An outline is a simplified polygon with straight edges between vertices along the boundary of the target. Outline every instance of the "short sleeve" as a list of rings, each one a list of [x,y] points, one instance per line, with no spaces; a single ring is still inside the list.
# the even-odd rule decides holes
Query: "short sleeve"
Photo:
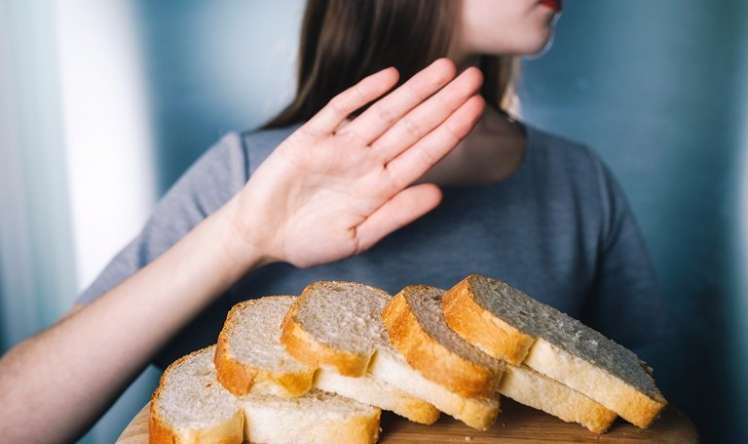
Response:
[[[621,186],[603,161],[596,159],[597,178],[603,214],[603,221],[598,249],[596,272],[593,287],[583,311],[584,322],[632,350],[644,361],[653,362],[670,328],[670,322],[651,257],[637,222]]]
[[[203,220],[218,209],[243,187],[248,177],[248,157],[242,146],[239,134],[229,133],[208,150],[185,172],[156,205],[152,213],[139,234],[117,253],[96,278],[77,298],[76,303],[83,304],[90,302],[105,293],[161,255]]]

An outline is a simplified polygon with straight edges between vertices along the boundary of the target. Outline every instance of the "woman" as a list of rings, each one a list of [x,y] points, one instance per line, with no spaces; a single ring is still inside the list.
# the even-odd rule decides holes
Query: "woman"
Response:
[[[116,256],[62,321],[11,350],[0,363],[0,403],[12,409],[2,417],[4,436],[11,441],[71,440],[94,421],[150,361],[162,368],[179,356],[214,341],[229,307],[237,301],[269,294],[298,293],[308,282],[321,279],[357,280],[394,292],[410,282],[448,287],[470,272],[500,277],[529,294],[587,322],[647,358],[646,348],[656,341],[662,318],[651,262],[623,193],[610,172],[590,150],[512,120],[500,106],[510,94],[513,55],[539,53],[550,39],[557,1],[516,0],[511,2],[403,0],[372,0],[365,2],[310,0],[303,23],[297,98],[260,131],[228,135],[196,162],[160,202],[141,234]]]

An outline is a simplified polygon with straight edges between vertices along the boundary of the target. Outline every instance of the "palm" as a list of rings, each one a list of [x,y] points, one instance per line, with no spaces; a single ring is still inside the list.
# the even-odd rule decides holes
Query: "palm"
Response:
[[[304,265],[310,262],[326,262],[354,254],[362,250],[363,243],[357,228],[392,196],[393,186],[382,163],[373,158],[364,147],[333,140],[321,149],[319,141],[303,135],[297,139],[281,145],[273,158],[268,160],[268,169],[283,165],[289,175],[278,180],[267,197],[276,202],[284,202],[273,213],[273,219],[287,222],[281,223],[286,257],[289,262]],[[315,258],[310,261],[303,258]]]
[[[397,78],[383,71],[365,79],[353,89],[344,92],[282,143],[255,173],[239,197],[242,209],[239,215],[254,237],[260,238],[273,258],[302,267],[338,260],[366,250],[387,234],[428,212],[438,204],[441,196],[437,187],[430,184],[409,186],[452,148],[470,131],[484,104],[472,95],[480,83],[480,75],[462,75],[432,97],[428,97],[452,78],[449,67],[437,62],[417,75],[402,87],[378,101],[352,122],[345,121],[347,114],[391,88]]]

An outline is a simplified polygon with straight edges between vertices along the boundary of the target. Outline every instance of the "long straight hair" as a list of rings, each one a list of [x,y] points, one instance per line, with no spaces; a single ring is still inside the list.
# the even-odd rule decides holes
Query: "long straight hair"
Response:
[[[333,97],[365,77],[389,66],[395,66],[400,74],[399,85],[437,59],[448,55],[459,23],[459,2],[451,0],[308,0],[303,19],[298,57],[297,86],[295,97],[281,112],[263,125],[263,129],[282,127],[304,122],[314,115]],[[503,113],[512,97],[511,86],[516,69],[514,58],[508,56],[480,55],[478,65],[485,77],[481,92],[488,105]]]

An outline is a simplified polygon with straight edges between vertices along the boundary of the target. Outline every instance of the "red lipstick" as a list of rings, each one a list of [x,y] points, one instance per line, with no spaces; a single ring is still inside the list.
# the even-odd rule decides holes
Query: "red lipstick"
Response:
[[[562,9],[562,0],[540,0],[540,4],[547,6],[555,12],[560,12]]]

